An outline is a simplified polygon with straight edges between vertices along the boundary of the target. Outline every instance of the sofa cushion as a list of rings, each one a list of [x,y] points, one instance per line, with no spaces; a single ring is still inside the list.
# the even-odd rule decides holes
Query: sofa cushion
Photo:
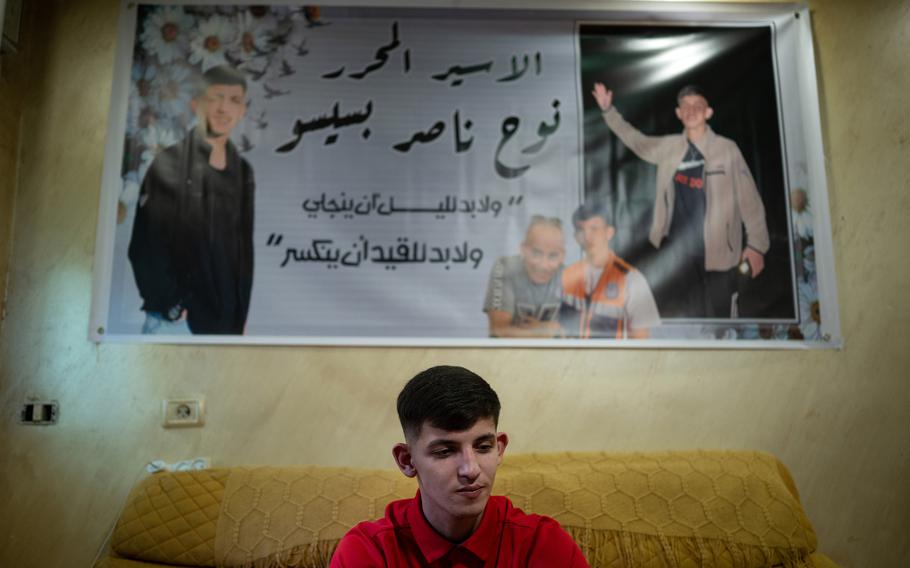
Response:
[[[152,475],[139,482],[132,491],[115,529],[112,539],[112,549],[118,556],[144,561],[191,566],[214,566],[215,534],[224,491],[231,470],[217,469]]]

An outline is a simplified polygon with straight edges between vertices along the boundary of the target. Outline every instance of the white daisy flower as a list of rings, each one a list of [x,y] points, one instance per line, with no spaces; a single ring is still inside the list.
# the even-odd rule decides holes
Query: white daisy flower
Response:
[[[201,24],[190,42],[190,50],[189,63],[201,65],[203,73],[213,67],[226,64],[225,51],[234,43],[236,36],[236,31],[228,18],[214,16]]]
[[[809,239],[813,237],[813,222],[812,213],[807,192],[802,188],[797,188],[791,192],[790,198],[794,229],[800,238]]]
[[[142,96],[147,96],[151,85],[151,81],[157,76],[157,67],[153,65],[147,65],[140,62],[136,62],[131,69],[131,83],[137,86],[142,92]]]
[[[151,116],[151,112],[149,108],[149,98],[152,91],[152,85],[157,75],[157,67],[135,63],[131,70],[130,92],[128,96],[127,135],[132,135],[142,128]]]
[[[177,133],[172,129],[158,123],[154,123],[142,130],[139,136],[139,143],[144,148],[140,156],[139,179],[144,179],[147,170],[158,153],[162,150],[177,143],[179,140]]]
[[[236,40],[230,51],[232,56],[241,62],[245,62],[265,52],[268,48],[269,36],[264,19],[257,19],[251,12],[247,11],[241,13],[238,18],[238,27]]]
[[[140,39],[143,47],[149,54],[156,56],[160,63],[167,64],[173,61],[185,59],[188,54],[190,31],[193,27],[193,18],[185,13],[182,7],[163,7],[149,16],[145,23]]]
[[[180,117],[190,112],[190,102],[192,98],[192,75],[190,69],[184,65],[174,64],[163,68],[152,82],[151,89],[154,103],[161,114],[170,117]]]
[[[820,305],[817,291],[814,281],[800,281],[798,286],[799,298],[800,320],[799,326],[803,335],[806,340],[820,340]]]

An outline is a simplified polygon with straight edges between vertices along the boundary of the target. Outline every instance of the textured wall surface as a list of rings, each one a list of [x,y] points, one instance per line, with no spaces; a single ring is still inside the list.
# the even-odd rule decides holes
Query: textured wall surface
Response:
[[[94,345],[87,341],[95,231],[119,2],[112,0],[41,2],[24,103],[13,245],[0,238],[2,256],[11,250],[8,311],[0,336],[0,565],[20,567],[89,566],[146,460],[209,456],[215,464],[319,464],[345,466],[391,466],[389,447],[400,437],[392,401],[404,379],[434,363],[458,363],[474,369],[494,383],[503,400],[502,428],[511,434],[510,451],[750,448],[773,452],[791,468],[823,551],[845,566],[901,567],[910,565],[910,355],[905,331],[910,327],[910,304],[903,289],[910,277],[906,248],[910,240],[910,155],[907,95],[910,90],[910,4],[902,0],[857,3],[846,0],[812,0],[842,324],[847,347],[840,351],[780,352],[410,349]],[[208,422],[202,429],[166,430],[159,425],[161,398],[203,394],[208,404]],[[62,403],[58,426],[25,428],[17,423],[18,408],[28,397],[55,398]],[[3,114],[3,153],[9,131]],[[4,181],[1,204],[11,203]],[[9,175],[7,162],[1,162],[3,180]]]
[[[19,145],[20,128],[24,94],[24,86],[28,78],[28,64],[31,57],[31,42],[22,42],[17,51],[11,51],[0,56],[0,321],[4,316],[7,278],[12,241],[14,201],[17,178],[16,164]],[[29,28],[32,12],[27,10],[22,19],[22,28]]]

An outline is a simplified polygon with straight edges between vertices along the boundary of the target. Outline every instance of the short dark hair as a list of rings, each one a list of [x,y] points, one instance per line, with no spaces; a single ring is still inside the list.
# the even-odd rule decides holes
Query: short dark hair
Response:
[[[679,104],[683,97],[688,96],[702,96],[707,102],[708,98],[704,89],[699,85],[693,84],[689,84],[681,88],[677,95],[677,103]]]
[[[204,95],[207,89],[214,85],[240,85],[246,94],[247,90],[247,82],[244,72],[226,65],[219,65],[209,69],[202,74],[197,83],[195,96],[198,97]]]
[[[406,438],[410,440],[418,437],[422,426],[427,423],[433,427],[454,432],[468,430],[480,419],[492,419],[497,426],[501,406],[497,394],[485,380],[475,373],[465,368],[457,366],[435,366],[417,374],[404,387],[397,398],[397,409],[402,428]]]
[[[603,218],[607,225],[614,226],[612,220],[611,208],[608,201],[604,199],[595,199],[582,203],[575,211],[572,217],[572,221],[574,229],[578,230],[578,224],[595,217],[599,217]]]

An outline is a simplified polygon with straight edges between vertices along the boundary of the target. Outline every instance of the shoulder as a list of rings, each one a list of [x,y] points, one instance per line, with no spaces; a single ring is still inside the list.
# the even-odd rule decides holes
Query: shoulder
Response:
[[[230,158],[232,160],[237,164],[244,176],[252,176],[253,170],[252,166],[248,160],[242,155],[232,140],[228,140],[228,146]]]
[[[185,139],[162,150],[155,155],[142,181],[142,188],[145,193],[151,192],[165,194],[175,194],[183,187],[182,183],[184,175],[183,166],[185,159],[187,143]]]
[[[252,178],[253,174],[253,169],[251,165],[247,159],[242,156],[238,155],[241,170],[243,175]]]
[[[384,557],[383,550],[387,547],[387,543],[395,541],[395,534],[397,530],[408,527],[407,520],[407,508],[412,501],[411,499],[390,502],[386,508],[384,518],[372,521],[364,521],[357,524],[346,533],[339,543],[332,558],[332,566],[359,566],[372,565],[371,560]]]
[[[564,532],[558,522],[551,518],[546,516],[533,513],[526,513],[521,509],[515,506],[507,497],[501,496],[492,496],[490,499],[491,503],[499,507],[503,510],[504,523],[522,529],[527,529],[535,531],[543,530],[547,531],[555,527]]]
[[[644,275],[636,268],[627,261],[619,257],[614,255],[613,262],[613,267],[623,274],[629,286],[634,287],[643,284],[647,285]]]
[[[559,560],[564,561],[581,554],[579,547],[570,534],[554,519],[550,517],[533,513],[529,514],[516,507],[505,497],[500,497],[506,501],[505,524],[517,532],[523,532],[530,537],[532,548],[531,558],[538,563],[533,565],[550,565],[539,561],[550,558],[555,561]]]
[[[341,540],[332,555],[331,568],[344,568],[378,564],[376,561],[382,558],[382,550],[378,538],[382,531],[377,531],[376,522],[362,522],[348,531]]]
[[[187,150],[187,139],[185,138],[175,144],[167,147],[157,153],[153,159],[148,171],[155,173],[175,167],[182,162]]]
[[[618,256],[614,254],[612,261],[613,268],[625,275],[628,275],[630,272],[635,271],[634,267],[626,261]]]
[[[578,261],[563,268],[561,276],[562,289],[565,293],[572,294],[584,294],[584,290],[585,270],[584,261]]]
[[[634,289],[646,287],[650,289],[646,279],[642,273],[633,267],[627,274],[626,277],[630,287]]]
[[[740,155],[741,153],[737,144],[734,140],[719,134],[711,130],[711,142],[712,148],[718,151],[722,151],[730,154],[736,156]]]

